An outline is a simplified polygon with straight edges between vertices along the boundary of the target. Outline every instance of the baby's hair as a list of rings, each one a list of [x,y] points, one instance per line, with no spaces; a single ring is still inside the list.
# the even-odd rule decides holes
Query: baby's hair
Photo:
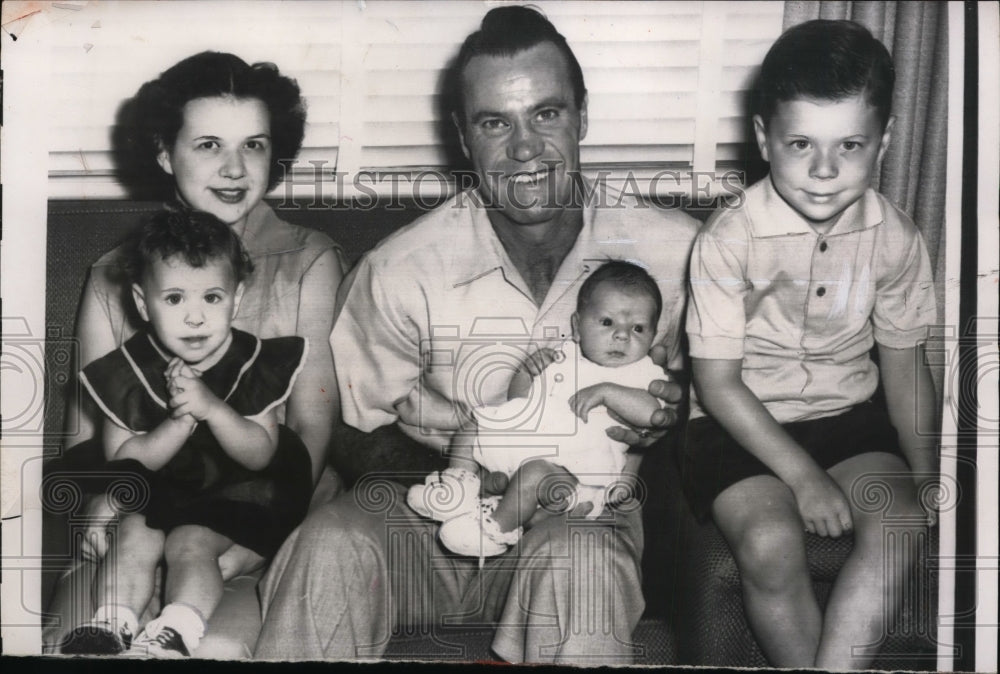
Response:
[[[760,115],[767,127],[778,103],[800,98],[836,101],[862,94],[868,104],[876,109],[884,130],[890,117],[895,74],[892,59],[886,47],[863,26],[848,20],[814,20],[794,26],[781,35],[768,52],[761,67],[756,89],[755,113]]]
[[[593,294],[599,285],[606,282],[623,291],[645,294],[654,300],[655,306],[655,312],[652,321],[654,325],[658,322],[662,308],[662,296],[656,283],[650,275],[642,268],[632,263],[621,261],[609,261],[600,267],[584,281],[578,293],[577,304],[577,312],[582,313],[586,308],[591,300]]]
[[[123,268],[130,282],[141,283],[154,260],[165,260],[178,256],[192,267],[199,268],[214,260],[224,260],[230,264],[237,283],[246,279],[253,270],[253,265],[239,238],[232,229],[212,214],[194,210],[178,205],[170,205],[150,217],[131,233],[124,245]]]

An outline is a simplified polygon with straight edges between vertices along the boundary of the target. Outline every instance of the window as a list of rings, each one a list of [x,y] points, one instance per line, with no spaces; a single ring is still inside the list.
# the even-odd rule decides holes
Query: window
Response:
[[[52,20],[49,186],[52,198],[117,197],[125,194],[114,178],[110,138],[116,110],[143,83],[182,58],[205,49],[230,51],[249,61],[270,60],[299,81],[310,109],[305,143],[290,179],[292,192],[314,190],[318,166],[325,181],[340,173],[346,181],[364,171],[400,171],[404,176],[449,166],[449,149],[442,141],[450,123],[440,115],[438,93],[443,67],[494,2],[348,2],[110,2],[69,6]],[[704,172],[741,167],[747,128],[742,100],[756,66],[781,30],[782,2],[536,2],[571,44],[582,66],[589,91],[589,131],[580,151],[585,170],[620,180],[631,170],[642,190],[679,190],[677,182],[649,180],[664,170]]]

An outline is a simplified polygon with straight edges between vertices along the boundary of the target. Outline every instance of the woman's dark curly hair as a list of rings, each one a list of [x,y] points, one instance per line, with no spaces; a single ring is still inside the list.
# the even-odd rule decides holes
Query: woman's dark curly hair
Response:
[[[248,64],[233,54],[207,51],[184,59],[141,87],[134,98],[128,100],[120,109],[113,141],[121,180],[138,198],[149,197],[164,198],[173,192],[173,180],[160,169],[155,159],[162,148],[172,149],[183,122],[183,108],[189,102],[198,98],[226,96],[242,99],[259,99],[269,111],[272,153],[267,190],[273,189],[281,180],[284,170],[282,166],[294,160],[300,150],[305,128],[306,110],[298,84],[294,79],[281,75],[276,66],[270,63]]]

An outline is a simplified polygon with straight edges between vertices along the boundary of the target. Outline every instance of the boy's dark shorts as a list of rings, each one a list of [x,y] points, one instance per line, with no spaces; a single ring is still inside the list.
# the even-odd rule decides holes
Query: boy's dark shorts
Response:
[[[738,443],[713,418],[703,417],[690,421],[687,427],[681,455],[681,469],[684,492],[698,521],[704,521],[710,515],[712,503],[721,492],[741,480],[758,475],[776,475],[771,470]],[[787,433],[807,451],[820,467],[826,470],[847,459],[864,453],[887,452],[904,458],[899,447],[897,432],[891,424],[884,407],[869,401],[858,405],[843,414],[812,420],[782,424]]]

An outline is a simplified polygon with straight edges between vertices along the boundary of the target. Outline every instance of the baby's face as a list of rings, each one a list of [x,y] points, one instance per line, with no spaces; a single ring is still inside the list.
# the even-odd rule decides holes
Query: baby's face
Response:
[[[208,368],[222,356],[221,349],[228,341],[231,323],[236,314],[243,289],[242,284],[237,284],[230,263],[222,260],[210,260],[202,267],[192,267],[182,259],[174,257],[166,260],[156,260],[150,265],[143,283],[133,285],[133,292],[137,307],[143,319],[149,321],[153,331],[163,347],[189,364]]]
[[[647,355],[655,336],[656,327],[652,319],[656,309],[655,301],[645,293],[624,290],[607,283],[601,283],[594,289],[589,302],[583,310],[574,316],[574,326],[582,354],[589,360],[603,366],[616,367],[636,362]]]

